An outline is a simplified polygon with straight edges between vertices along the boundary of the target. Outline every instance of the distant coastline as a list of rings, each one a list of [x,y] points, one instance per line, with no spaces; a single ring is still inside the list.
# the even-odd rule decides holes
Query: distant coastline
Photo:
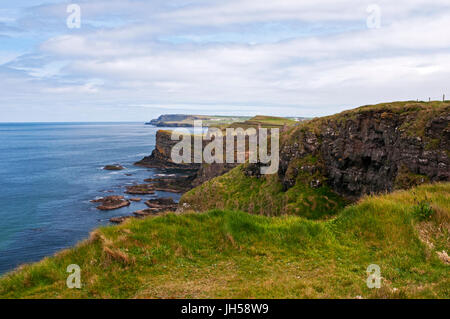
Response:
[[[151,125],[159,127],[194,127],[194,121],[202,121],[203,126],[208,127],[206,126],[217,125],[230,124],[235,122],[244,121],[250,119],[250,117],[226,116],[218,116],[198,115],[176,114],[165,114],[144,124]]]
[[[265,119],[269,118],[276,121],[286,119],[293,122],[296,121],[300,122],[309,119],[304,117],[288,117],[284,118],[263,116],[257,116],[253,117],[247,116],[226,116],[204,115],[171,114],[165,114],[144,124],[148,125],[152,125],[158,127],[194,127],[194,121],[202,121],[202,125],[205,127],[221,127],[237,123],[247,123],[250,121],[259,121],[262,117],[264,121]]]

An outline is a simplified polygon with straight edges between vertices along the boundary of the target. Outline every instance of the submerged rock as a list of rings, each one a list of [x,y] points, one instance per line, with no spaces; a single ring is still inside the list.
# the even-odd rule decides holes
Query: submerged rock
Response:
[[[115,165],[108,165],[104,166],[104,168],[102,169],[107,170],[121,170],[125,169],[124,167],[118,164],[113,164]]]

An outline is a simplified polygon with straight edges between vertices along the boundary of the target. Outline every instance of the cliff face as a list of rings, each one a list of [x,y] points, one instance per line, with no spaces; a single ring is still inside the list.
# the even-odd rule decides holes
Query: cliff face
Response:
[[[388,192],[398,189],[407,188],[427,182],[450,180],[450,103],[437,103],[398,102],[364,107],[331,116],[316,119],[295,126],[282,134],[280,144],[280,167],[278,178],[286,192],[299,183],[306,185],[312,189],[318,189],[325,185],[344,197],[350,199],[356,199],[365,194]],[[194,187],[223,174],[234,168],[238,164],[176,164],[171,161],[171,149],[178,142],[170,140],[171,131],[158,131],[156,139],[156,148],[151,155],[136,164],[150,167],[192,170],[192,186]],[[244,167],[244,175],[250,177],[258,177],[259,166],[255,164]]]
[[[217,163],[210,164],[190,163],[181,163],[183,164],[174,163],[171,158],[171,149],[179,142],[171,140],[171,131],[159,130],[156,135],[156,144],[155,148],[150,156],[144,158],[135,164],[135,165],[153,168],[167,169],[184,170],[192,171],[191,172],[192,187],[195,187],[211,179],[224,174],[233,168],[237,166],[237,164]],[[209,141],[203,141],[204,147]]]
[[[192,182],[193,187],[197,187],[205,182],[222,175],[226,173],[237,166],[237,164],[232,164],[222,163],[224,164],[217,163],[213,163],[211,164],[202,164],[200,168],[196,173],[195,180],[194,178],[193,183]]]
[[[449,160],[450,148],[450,103],[410,103],[387,104],[360,108],[333,116],[317,119],[289,131],[283,138],[280,154],[280,166],[279,177],[285,188],[289,189],[295,185],[297,178],[303,174],[313,175],[319,172],[317,179],[309,182],[311,187],[326,183],[338,193],[348,198],[357,198],[361,195],[389,191],[399,188],[404,188],[431,181],[450,181],[450,164]],[[312,162],[306,159],[317,159]]]
[[[202,164],[190,163],[192,164],[186,163],[179,164],[173,162],[171,156],[171,149],[180,141],[172,140],[171,137],[172,131],[158,130],[156,134],[156,143],[155,148],[150,156],[144,158],[140,161],[134,164],[136,165],[153,168],[173,169],[190,170],[198,170]]]

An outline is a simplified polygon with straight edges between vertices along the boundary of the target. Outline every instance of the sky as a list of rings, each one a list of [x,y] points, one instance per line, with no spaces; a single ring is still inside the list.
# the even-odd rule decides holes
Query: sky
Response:
[[[85,1],[39,0],[0,1],[0,122],[109,121],[147,121],[161,114],[183,113],[221,115],[324,116],[362,105],[399,100],[437,100],[450,93],[450,0],[307,0],[91,0]],[[67,10],[70,3],[80,7],[80,28],[71,28],[76,21]]]

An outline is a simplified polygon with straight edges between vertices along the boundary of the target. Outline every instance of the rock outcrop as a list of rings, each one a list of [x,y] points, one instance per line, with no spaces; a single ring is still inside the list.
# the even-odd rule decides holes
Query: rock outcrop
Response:
[[[149,178],[144,181],[150,183],[155,190],[173,193],[183,193],[189,190],[193,187],[193,181],[196,177],[195,173],[194,175],[182,176],[176,176],[169,178]]]
[[[142,184],[138,185],[128,186],[127,185],[125,193],[135,195],[141,195],[154,194],[155,192],[155,188],[150,184]]]
[[[153,209],[159,211],[175,211],[177,208],[177,203],[171,198],[158,198],[156,199],[152,199],[145,202],[146,205],[151,209]]]
[[[173,141],[171,138],[172,131],[159,130],[156,135],[156,144],[155,148],[150,156],[144,158],[134,165],[146,167],[162,169],[170,171],[173,170],[183,172],[184,176],[176,178],[147,179],[146,182],[154,183],[156,190],[172,192],[184,192],[203,183],[204,182],[218,176],[222,175],[231,169],[237,166],[237,164],[217,163],[210,164],[200,163],[194,163],[193,157],[194,153],[192,150],[192,163],[174,163],[171,157],[172,148],[180,141]],[[209,141],[203,141],[204,148]]]
[[[102,169],[107,170],[121,170],[125,169],[124,167],[118,164],[113,164],[115,165],[108,165],[104,166],[104,168]]]
[[[101,203],[101,205],[97,207],[97,209],[102,210],[113,210],[128,206],[131,204],[130,201],[126,200],[123,196],[109,196],[107,197],[101,198],[96,200],[92,200],[91,202],[96,203]]]
[[[162,130],[158,130],[156,134],[156,141],[155,148],[150,156],[146,157],[139,161],[134,164],[140,166],[152,168],[167,169],[187,170],[191,170],[195,171],[200,168],[201,164],[197,163],[183,163],[179,164],[174,162],[171,155],[172,149],[179,141],[173,140],[171,139],[172,131]]]

